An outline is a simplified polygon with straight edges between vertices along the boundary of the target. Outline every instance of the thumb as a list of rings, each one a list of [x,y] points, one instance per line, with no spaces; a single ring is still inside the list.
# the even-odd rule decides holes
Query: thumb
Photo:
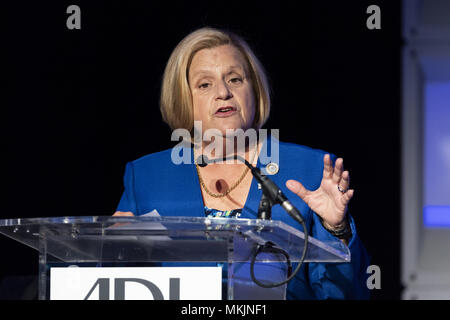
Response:
[[[291,191],[297,195],[303,200],[305,200],[306,196],[308,195],[310,191],[309,191],[299,182],[295,180],[288,180],[286,183],[286,187]]]

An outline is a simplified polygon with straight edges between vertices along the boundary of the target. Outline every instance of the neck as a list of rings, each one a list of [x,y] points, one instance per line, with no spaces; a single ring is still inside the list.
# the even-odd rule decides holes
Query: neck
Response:
[[[251,161],[257,157],[258,149],[259,151],[262,141],[248,141],[251,139],[245,139],[245,142],[234,137],[230,138],[222,137],[215,137],[210,141],[204,141],[200,144],[194,146],[195,150],[194,153],[197,157],[202,154],[206,156],[209,160],[215,159],[230,158],[236,155]],[[231,160],[226,163],[235,163],[235,161],[239,164],[241,163],[239,160]]]

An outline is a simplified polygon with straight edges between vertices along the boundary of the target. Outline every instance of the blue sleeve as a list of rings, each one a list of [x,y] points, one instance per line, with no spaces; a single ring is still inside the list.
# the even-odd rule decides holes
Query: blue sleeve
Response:
[[[129,211],[136,215],[138,214],[138,210],[137,205],[135,193],[135,181],[134,168],[132,162],[128,162],[126,165],[124,177],[124,185],[125,189],[123,193],[120,201],[116,210],[117,211]]]
[[[309,281],[317,299],[369,299],[370,293],[366,283],[368,276],[366,272],[370,260],[366,250],[357,234],[355,224],[353,219],[349,214],[349,219],[352,232],[352,236],[348,245],[351,255],[351,263],[309,263]],[[333,241],[340,240],[328,232],[322,225],[319,218],[316,213],[312,212],[313,218],[311,232],[313,237],[322,241]]]

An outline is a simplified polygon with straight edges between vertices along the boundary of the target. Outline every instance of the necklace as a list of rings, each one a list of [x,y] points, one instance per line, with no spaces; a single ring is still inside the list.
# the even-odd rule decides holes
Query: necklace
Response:
[[[248,167],[247,166],[243,173],[237,181],[229,188],[223,193],[212,193],[206,186],[200,172],[199,167],[196,161],[194,160],[195,162],[197,173],[198,173],[199,181],[202,187],[209,196],[216,198],[221,198],[226,196],[238,186],[243,180],[248,172],[250,168]],[[254,153],[253,154],[252,159],[250,163],[253,164],[254,159],[257,153],[258,148],[258,144],[256,144]],[[197,159],[195,155],[195,147],[193,148],[194,152],[194,159]]]

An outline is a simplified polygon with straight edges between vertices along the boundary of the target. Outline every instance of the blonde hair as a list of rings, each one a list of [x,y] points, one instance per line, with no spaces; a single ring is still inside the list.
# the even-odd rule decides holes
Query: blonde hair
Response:
[[[269,117],[270,107],[270,91],[268,81],[263,67],[260,62],[253,53],[248,44],[242,38],[231,32],[207,27],[196,30],[188,35],[176,46],[169,59],[163,75],[160,102],[160,109],[163,120],[173,129],[184,128],[192,132],[193,126],[193,115],[192,96],[188,80],[188,74],[191,62],[195,54],[202,49],[212,48],[224,45],[232,45],[240,51],[247,63],[247,69],[248,75],[252,84],[256,106],[253,128],[258,129],[262,127]]]

